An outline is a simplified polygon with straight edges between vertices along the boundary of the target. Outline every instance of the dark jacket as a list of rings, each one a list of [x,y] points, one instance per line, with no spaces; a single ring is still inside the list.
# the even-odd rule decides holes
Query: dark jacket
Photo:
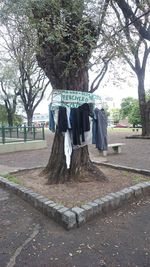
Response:
[[[82,142],[86,141],[85,140],[84,133],[85,132],[90,130],[90,123],[89,119],[90,111],[89,105],[86,103],[84,104],[80,106],[79,106],[78,110],[79,108],[80,120],[80,133],[82,136]]]
[[[99,110],[97,107],[94,111],[93,125],[92,130],[92,143],[96,144],[96,148],[98,148],[100,150],[107,150],[107,117],[104,110]]]
[[[58,128],[59,132],[66,132],[68,128],[68,124],[67,117],[66,108],[64,107],[59,107],[58,116]]]
[[[80,116],[79,109],[77,108],[71,108],[70,119],[72,131],[73,141],[73,145],[81,145],[80,138]]]

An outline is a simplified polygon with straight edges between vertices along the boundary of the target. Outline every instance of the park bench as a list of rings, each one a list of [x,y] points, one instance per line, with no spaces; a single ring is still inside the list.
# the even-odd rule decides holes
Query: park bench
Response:
[[[120,154],[121,153],[121,149],[123,145],[126,145],[123,143],[115,143],[113,144],[108,144],[108,148],[112,148],[114,152],[115,153],[119,153]],[[105,149],[103,152],[103,156],[107,156],[107,152]]]

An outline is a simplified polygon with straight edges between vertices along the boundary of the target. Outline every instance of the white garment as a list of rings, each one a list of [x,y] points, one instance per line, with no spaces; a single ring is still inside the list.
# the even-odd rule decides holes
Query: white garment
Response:
[[[66,107],[67,120],[68,124],[68,128],[71,129],[70,116],[70,110],[72,110],[68,107]]]
[[[66,161],[67,169],[71,168],[70,167],[71,160],[72,148],[71,140],[70,135],[68,129],[64,134],[64,152],[66,157]]]
[[[58,109],[56,109],[54,113],[54,119],[55,125],[58,125]]]

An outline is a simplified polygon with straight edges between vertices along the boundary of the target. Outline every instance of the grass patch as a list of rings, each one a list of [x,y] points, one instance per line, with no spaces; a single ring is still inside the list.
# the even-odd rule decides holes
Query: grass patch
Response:
[[[150,181],[150,180],[149,176],[148,178],[144,177],[146,178],[139,176],[141,175],[136,175],[132,178],[134,183],[138,183],[143,182]]]
[[[7,179],[8,179],[8,180],[17,184],[22,184],[20,182],[16,177],[9,174],[3,175],[3,177]]]
[[[123,175],[127,177],[128,177],[132,174],[128,171],[123,171]]]

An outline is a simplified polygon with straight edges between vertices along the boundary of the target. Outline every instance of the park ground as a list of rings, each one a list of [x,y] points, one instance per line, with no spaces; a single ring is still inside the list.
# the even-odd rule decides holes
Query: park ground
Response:
[[[129,266],[146,267],[150,267],[150,197],[140,199],[116,211],[111,213],[106,217],[97,218],[78,229],[67,231],[37,211],[28,204],[10,192],[6,191],[0,188],[0,267],[22,267],[26,266],[31,267],[49,267],[53,266],[84,267],[95,267],[99,266],[108,267],[124,267]],[[117,133],[113,128],[109,134],[109,142],[122,142],[126,143],[121,154],[117,156],[110,151],[107,158],[108,162],[131,167],[150,170],[149,158],[150,152],[149,140],[143,140],[125,139],[125,136],[131,133],[122,131]],[[7,155],[0,155],[0,164],[3,168],[3,171],[40,166],[45,166],[50,153],[52,136],[49,133],[47,137],[48,144],[48,148],[40,151],[33,151],[14,153]]]

